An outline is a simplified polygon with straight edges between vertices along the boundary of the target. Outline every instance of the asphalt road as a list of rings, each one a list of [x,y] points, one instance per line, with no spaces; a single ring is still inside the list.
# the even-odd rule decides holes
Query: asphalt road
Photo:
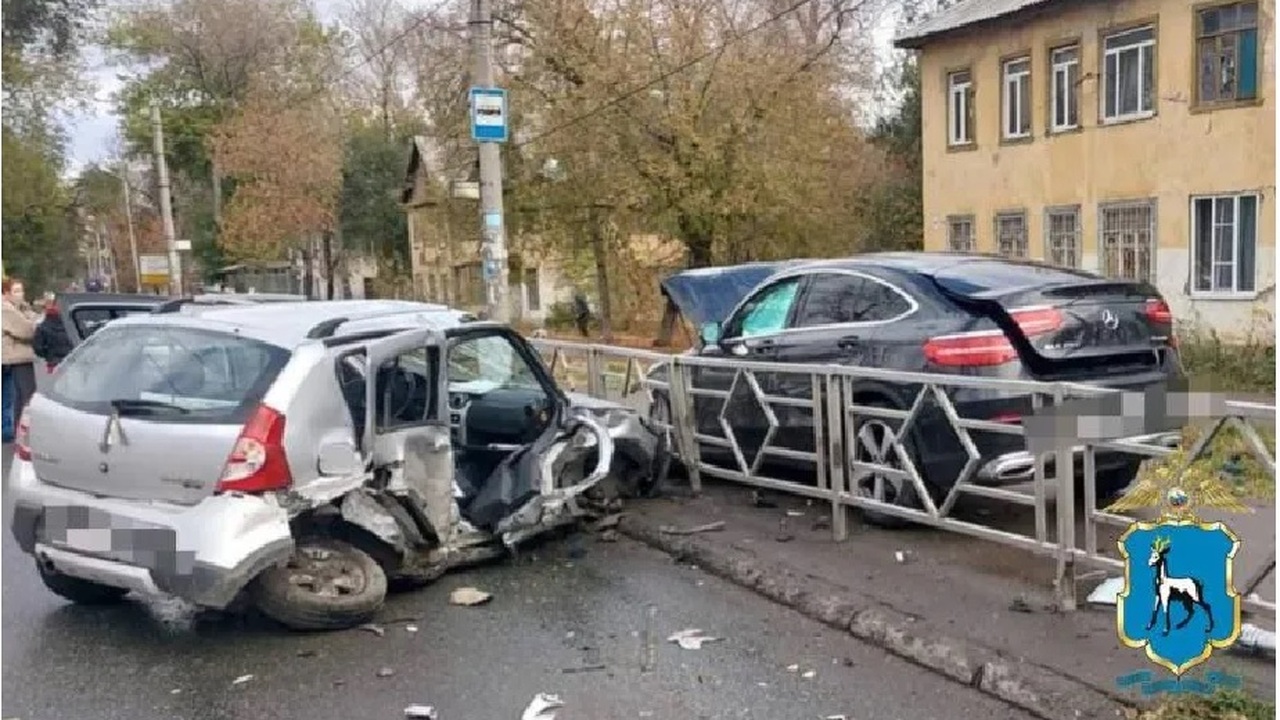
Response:
[[[557,693],[564,702],[558,720],[620,720],[624,718],[765,718],[783,720],[844,716],[852,720],[1021,719],[1025,714],[890,656],[731,585],[630,542],[603,543],[584,535],[549,543],[508,562],[453,575],[424,590],[393,597],[382,615],[383,636],[366,630],[310,635],[289,633],[255,617],[198,616],[174,601],[140,601],[105,609],[71,607],[43,589],[32,565],[9,535],[7,500],[3,543],[3,717],[30,720],[108,719],[223,720],[399,718],[412,703],[436,706],[440,720],[515,720],[537,692]],[[466,584],[494,593],[490,604],[468,608],[448,605],[448,592]],[[665,641],[671,632],[696,627],[722,639],[691,651]],[[645,634],[653,638],[653,667],[641,670]]]

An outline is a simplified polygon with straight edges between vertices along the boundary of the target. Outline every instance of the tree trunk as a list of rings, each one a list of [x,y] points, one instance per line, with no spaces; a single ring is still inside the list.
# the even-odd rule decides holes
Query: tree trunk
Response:
[[[314,300],[314,292],[313,288],[314,284],[313,259],[312,243],[309,238],[304,244],[302,253],[304,266],[303,273],[304,295],[307,300]]]
[[[612,308],[609,278],[608,257],[605,228],[598,209],[593,208],[590,214],[590,233],[592,248],[595,264],[596,286],[599,299],[601,334],[604,342],[612,342],[613,337],[611,324]]]
[[[219,166],[216,159],[211,159],[211,171],[212,210],[214,226],[214,239],[216,243],[221,234],[223,217],[222,219],[222,178]]]
[[[325,272],[325,280],[326,286],[325,299],[330,300],[334,299],[335,279],[335,262],[333,250],[333,232],[325,231],[322,237],[322,261]]]
[[[703,226],[687,215],[681,214],[678,219],[678,225],[681,237],[687,249],[687,262],[689,268],[699,268],[712,266],[713,256],[712,249],[713,239]]]

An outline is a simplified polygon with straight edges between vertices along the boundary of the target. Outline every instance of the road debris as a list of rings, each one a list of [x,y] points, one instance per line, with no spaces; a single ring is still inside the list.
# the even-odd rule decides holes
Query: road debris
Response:
[[[791,664],[786,667],[786,671],[794,673],[799,671],[799,664]]]
[[[385,629],[379,625],[370,623],[359,626],[358,629],[377,635],[379,637],[385,637]]]
[[[800,676],[806,679],[813,679],[816,675],[816,670],[807,670]]]
[[[554,720],[557,710],[565,706],[559,696],[545,693],[538,693],[522,713],[521,720]]]
[[[451,592],[449,599],[451,604],[461,606],[476,606],[486,603],[492,599],[492,594],[485,592],[473,587],[458,588]]]
[[[232,682],[232,686],[244,684],[252,680],[256,677],[252,674],[246,674],[238,677]]]
[[[690,628],[683,630],[677,632],[668,637],[668,642],[673,642],[678,644],[682,649],[691,650],[700,650],[705,643],[719,641],[720,638],[706,635],[702,630]]]
[[[404,715],[408,718],[414,718],[428,720],[437,720],[437,715],[434,706],[422,705],[415,704],[409,706],[404,709]]]
[[[914,553],[911,551],[906,551],[900,550],[895,552],[895,561],[901,564],[904,564],[914,559]]]
[[[418,626],[410,624],[405,626],[406,632],[411,633],[417,633],[419,630]]]
[[[753,490],[751,496],[751,502],[753,506],[757,508],[768,509],[776,508],[777,504],[771,500],[767,499],[759,490]]]
[[[1091,604],[1110,605],[1116,605],[1119,593],[1124,589],[1124,581],[1123,577],[1112,577],[1106,579],[1095,588],[1087,597],[1087,602]]]
[[[562,673],[567,674],[575,674],[593,672],[606,670],[607,666],[604,664],[591,664],[582,666],[562,668]]]
[[[666,525],[659,527],[660,533],[672,535],[691,535],[709,532],[715,532],[724,530],[726,525],[724,521],[718,521],[687,528],[678,528],[674,526]]]
[[[805,516],[805,512],[798,510],[787,510],[786,513],[787,516],[797,518]]]
[[[1257,626],[1251,623],[1245,623],[1241,625],[1241,630],[1237,642],[1232,646],[1232,650],[1241,653],[1268,657],[1274,659],[1275,655],[1276,641],[1275,633]]]
[[[386,678],[395,675],[395,669],[388,667],[382,667],[376,672],[376,676],[380,678]]]
[[[171,695],[178,695],[182,693],[182,689],[180,688],[175,688],[170,691]]]

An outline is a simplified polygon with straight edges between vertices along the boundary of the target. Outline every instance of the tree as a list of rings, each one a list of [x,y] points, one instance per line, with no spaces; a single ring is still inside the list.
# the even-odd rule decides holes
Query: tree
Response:
[[[293,97],[267,85],[251,91],[234,116],[219,124],[211,139],[214,160],[237,184],[228,206],[220,245],[232,257],[244,260],[278,260],[299,249],[309,258],[312,239],[318,236],[328,243],[337,227],[337,209],[342,180],[342,144],[339,120],[333,108],[316,99]],[[333,293],[333,272],[328,272],[329,296]]]
[[[691,266],[780,255],[801,255],[858,247],[851,198],[858,196],[873,157],[849,103],[838,91],[850,81],[846,58],[860,45],[848,32],[857,5],[839,0],[806,13],[783,13],[776,2],[723,3],[718,0],[623,0],[603,10],[581,0],[526,5],[521,36],[527,52],[519,82],[527,102],[543,106],[532,132],[546,131],[527,151],[543,159],[557,135],[593,137],[592,143],[555,146],[555,155],[569,172],[590,162],[583,154],[595,154],[609,170],[610,182],[602,184],[653,221],[648,230],[668,232],[685,244]]]
[[[397,197],[403,178],[406,149],[410,145],[414,128],[395,129],[390,137],[380,124],[355,121],[349,129],[345,142],[340,205],[342,244],[344,248],[356,249],[377,259],[381,265],[397,275],[407,272],[410,267],[406,220]]]

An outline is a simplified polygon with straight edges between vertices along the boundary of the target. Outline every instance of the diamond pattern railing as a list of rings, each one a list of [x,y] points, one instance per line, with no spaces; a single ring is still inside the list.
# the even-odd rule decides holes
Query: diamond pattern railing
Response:
[[[1094,478],[1097,451],[1117,451],[1158,458],[1172,451],[1143,437],[1084,442],[1062,437],[1053,452],[1035,458],[1029,493],[977,482],[984,461],[973,432],[1025,436],[1020,425],[963,417],[954,399],[963,392],[999,392],[1030,398],[1031,408],[1117,391],[1089,386],[916,373],[827,365],[786,365],[660,354],[630,349],[535,341],[560,383],[568,389],[632,404],[666,429],[697,493],[704,475],[831,502],[833,533],[838,541],[847,538],[847,509],[854,508],[887,514],[1052,556],[1057,564],[1055,586],[1063,609],[1075,607],[1076,563],[1112,568],[1117,561],[1098,552],[1097,526],[1132,522],[1130,518],[1098,510],[1094,482],[1084,482],[1084,518],[1077,517],[1074,494],[1077,462],[1082,461],[1083,477]],[[911,446],[936,441],[921,424],[927,412],[953,433],[964,455],[955,478],[928,478],[947,492],[934,494],[912,455]],[[1265,472],[1274,479],[1274,455],[1246,419],[1275,419],[1275,406],[1242,404],[1225,412],[1189,454],[1193,461],[1223,428],[1235,429]],[[1032,536],[1003,530],[956,513],[965,494],[1030,506],[1036,518]],[[868,462],[855,456],[860,428],[869,419],[896,424],[887,440],[893,462]],[[892,408],[856,401],[867,383],[897,387],[911,401]],[[904,480],[916,491],[920,507],[904,507],[884,501],[884,479]],[[782,476],[773,471],[779,460],[813,466],[812,482]],[[809,432],[795,433],[797,418],[807,418],[812,432],[812,451],[779,442],[786,429],[792,443]],[[856,491],[869,474],[875,478],[870,495]],[[1084,547],[1076,546],[1076,524],[1084,519]],[[790,383],[763,383],[761,377],[791,377]],[[749,424],[761,434],[745,438],[741,428]],[[768,389],[782,386],[792,389],[772,395]],[[1049,514],[1052,507],[1055,524],[1051,536]],[[1045,468],[1052,458],[1053,476]]]

